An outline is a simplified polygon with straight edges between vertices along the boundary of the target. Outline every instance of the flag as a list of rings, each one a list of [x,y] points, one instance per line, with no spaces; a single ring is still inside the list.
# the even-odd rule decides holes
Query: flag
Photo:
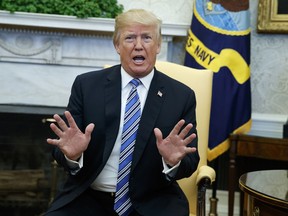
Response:
[[[249,0],[229,1],[207,0],[196,0],[194,3],[193,15],[186,45],[186,52],[184,65],[195,68],[202,69],[209,69],[213,71],[213,77],[212,98],[208,150],[208,160],[211,161],[229,149],[230,145],[228,136],[232,133],[245,133],[249,131],[251,127],[251,98],[250,75],[250,25]]]

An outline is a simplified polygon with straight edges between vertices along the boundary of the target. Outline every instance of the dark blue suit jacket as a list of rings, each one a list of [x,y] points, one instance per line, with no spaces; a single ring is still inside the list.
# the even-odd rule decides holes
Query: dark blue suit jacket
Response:
[[[133,158],[130,181],[130,187],[131,199],[134,207],[141,215],[154,216],[185,216],[189,215],[188,208],[188,201],[175,180],[189,176],[196,170],[199,160],[198,152],[187,155],[183,159],[174,180],[168,181],[166,177],[162,172],[163,168],[161,156],[158,151],[153,130],[157,126],[162,132],[164,138],[168,135],[178,121],[181,119],[196,126],[195,112],[196,102],[194,93],[190,88],[175,80],[174,80],[155,69],[155,73],[153,77],[142,114],[137,136]],[[61,191],[55,199],[51,206],[50,210],[56,209],[68,203],[88,188],[103,168],[108,159],[111,152],[118,133],[120,119],[121,97],[121,66],[117,65],[103,70],[85,73],[77,77],[73,85],[67,109],[71,112],[80,129],[84,131],[86,126],[90,123],[94,123],[95,127],[92,136],[88,149],[84,152],[84,166],[75,176],[69,175],[68,179]],[[62,153],[56,148],[54,152],[54,157],[60,165],[69,170],[67,166],[66,161]],[[189,145],[197,148],[197,138]],[[158,95],[159,90],[163,96]],[[197,132],[194,127],[192,132]]]

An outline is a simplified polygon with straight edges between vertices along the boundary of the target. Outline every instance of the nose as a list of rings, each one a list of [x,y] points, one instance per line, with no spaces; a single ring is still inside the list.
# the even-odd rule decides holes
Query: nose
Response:
[[[140,37],[137,37],[135,41],[135,44],[134,45],[136,50],[141,50],[143,48],[142,41]]]

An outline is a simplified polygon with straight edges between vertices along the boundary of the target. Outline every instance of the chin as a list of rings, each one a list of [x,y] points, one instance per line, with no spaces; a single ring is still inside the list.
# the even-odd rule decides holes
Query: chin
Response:
[[[143,77],[147,75],[152,71],[150,70],[148,70],[147,67],[135,66],[137,67],[133,67],[132,69],[132,73],[134,77]]]

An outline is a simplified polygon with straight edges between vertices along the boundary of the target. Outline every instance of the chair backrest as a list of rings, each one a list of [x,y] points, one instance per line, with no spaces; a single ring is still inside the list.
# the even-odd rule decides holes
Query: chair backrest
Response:
[[[196,69],[192,68],[169,62],[157,61],[155,65],[156,69],[177,80],[185,84],[195,91],[196,97],[196,116],[198,136],[198,149],[200,156],[200,161],[198,167],[198,169],[203,165],[207,165],[208,139],[209,130],[210,114],[211,107],[212,89],[212,84],[213,72],[209,70],[200,69]],[[198,170],[190,177],[178,181],[182,189],[187,197],[189,201],[190,209],[190,213],[196,214],[197,194],[197,190],[196,179]]]

